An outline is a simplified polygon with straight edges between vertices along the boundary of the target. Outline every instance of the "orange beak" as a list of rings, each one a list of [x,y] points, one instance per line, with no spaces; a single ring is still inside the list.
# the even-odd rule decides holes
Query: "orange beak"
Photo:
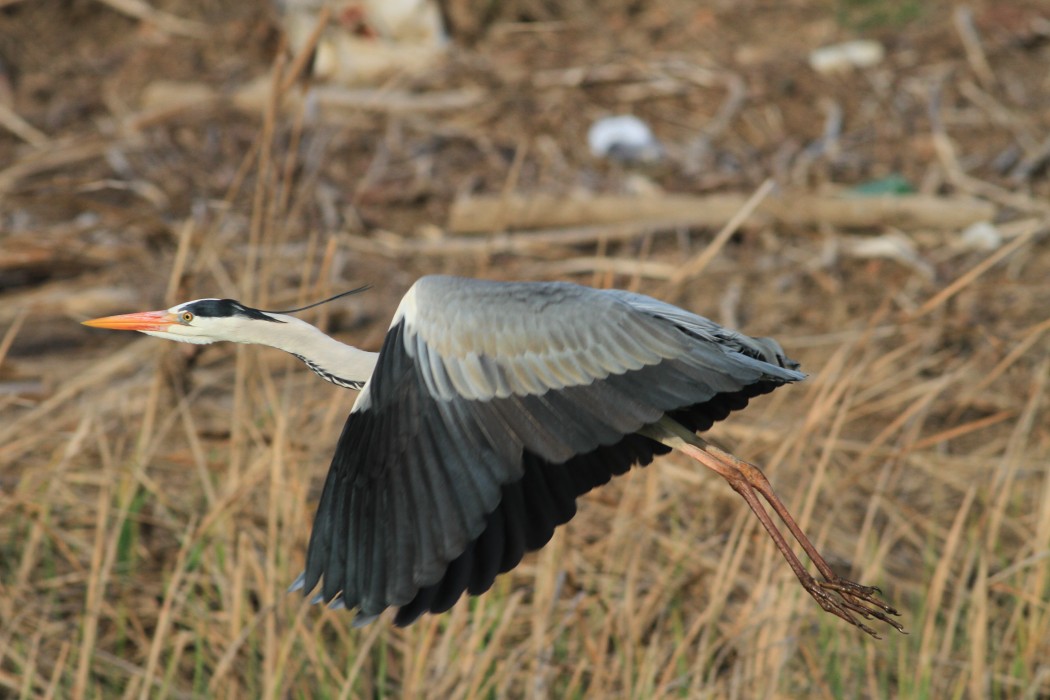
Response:
[[[160,310],[125,314],[99,318],[82,322],[82,324],[92,327],[133,331],[165,331],[170,326],[178,323],[177,318],[166,310]]]

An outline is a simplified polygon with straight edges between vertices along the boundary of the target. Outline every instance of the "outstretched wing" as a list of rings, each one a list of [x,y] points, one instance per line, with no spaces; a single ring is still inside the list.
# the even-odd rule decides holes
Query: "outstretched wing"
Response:
[[[543,546],[556,526],[575,513],[575,497],[667,448],[634,433],[668,412],[700,430],[746,404],[748,398],[804,376],[777,359],[780,347],[728,332],[710,321],[646,297],[601,291],[564,283],[496,283],[445,277],[419,279],[403,300],[384,342],[374,373],[358,398],[341,435],[322,494],[308,550],[306,571],[297,586],[312,591],[319,583],[323,600],[357,608],[366,619],[390,607],[401,607],[397,622],[407,623],[423,612],[446,610],[465,590],[475,595],[489,589],[496,574],[516,566],[524,551]]]

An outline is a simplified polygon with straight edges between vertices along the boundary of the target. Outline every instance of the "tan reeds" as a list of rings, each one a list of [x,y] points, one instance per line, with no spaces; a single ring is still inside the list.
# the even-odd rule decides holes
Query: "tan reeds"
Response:
[[[90,265],[78,276],[2,291],[0,382],[32,378],[36,393],[0,393],[0,696],[28,698],[375,698],[1047,697],[1050,693],[1050,432],[1046,221],[1045,180],[1011,188],[967,164],[968,145],[945,118],[882,147],[891,153],[861,172],[893,168],[903,153],[927,147],[916,225],[908,225],[892,196],[863,211],[863,223],[878,232],[899,228],[934,272],[927,277],[894,260],[845,258],[838,228],[858,220],[811,183],[828,175],[801,154],[785,107],[743,87],[767,78],[691,68],[674,55],[589,60],[514,83],[496,68],[476,87],[478,65],[453,66],[441,91],[482,96],[439,112],[386,114],[348,107],[335,135],[284,108],[309,60],[282,55],[270,68],[265,114],[249,125],[209,104],[242,139],[222,179],[196,169],[169,173],[207,193],[191,212],[170,209],[169,184],[159,175],[120,192],[163,192],[127,215],[109,200],[58,200],[100,219]],[[193,347],[79,329],[75,320],[203,296],[234,296],[258,305],[304,302],[357,283],[373,283],[373,292],[305,314],[349,342],[377,350],[398,299],[415,277],[432,271],[509,278],[562,278],[653,293],[700,313],[740,318],[744,332],[775,336],[810,375],[806,382],[778,390],[711,430],[711,438],[761,466],[835,569],[884,589],[910,633],[876,642],[823,613],[801,590],[747,509],[723,481],[672,455],[580,498],[578,516],[485,595],[401,630],[387,616],[363,629],[351,628],[352,617],[283,593],[301,568],[320,485],[354,393],[321,382],[292,358],[261,348]],[[756,152],[796,153],[783,191],[808,192],[805,223],[791,222],[756,183],[778,168],[769,157],[755,181],[736,172],[676,181],[692,194],[653,197],[639,219],[625,200],[602,222],[570,194],[577,169],[618,183],[616,170],[573,152],[587,120],[610,102],[576,97],[581,86],[650,114],[679,105],[658,127],[692,133],[698,103],[725,104],[718,132]],[[3,216],[39,190],[98,192],[117,176],[106,163],[157,153],[149,129],[197,130],[200,113],[172,109],[123,115],[112,105],[119,128],[71,139],[3,117],[23,148],[0,171]],[[970,128],[983,117],[1022,139],[1025,164],[1039,170],[1038,115],[996,99],[998,53],[981,46],[980,24],[958,11],[949,25],[962,41],[953,74],[937,84],[974,110],[950,114]],[[502,120],[522,91],[544,105],[564,98],[565,138],[521,131],[533,116]],[[937,226],[955,203],[961,221],[991,218],[1003,240],[993,251],[958,247],[958,232]],[[575,33],[571,22],[501,24],[500,41]],[[452,166],[420,165],[436,137],[469,142]],[[903,104],[931,89],[926,73],[902,81]],[[80,228],[55,224],[56,251],[80,245]],[[481,206],[508,231],[471,235]],[[535,219],[536,201],[565,202],[560,218]],[[146,3],[107,2],[108,6],[161,21]],[[392,82],[389,95],[426,97],[423,87]],[[751,194],[757,217],[726,225]],[[497,204],[521,200],[520,231]],[[683,207],[711,204],[698,219],[665,208],[672,201]],[[476,188],[493,196],[454,206],[457,195]],[[853,93],[828,80],[820,86],[844,101]],[[161,148],[176,151],[178,139],[165,131]],[[440,180],[460,166],[469,171],[449,184]],[[1010,61],[1035,61],[1018,48]]]

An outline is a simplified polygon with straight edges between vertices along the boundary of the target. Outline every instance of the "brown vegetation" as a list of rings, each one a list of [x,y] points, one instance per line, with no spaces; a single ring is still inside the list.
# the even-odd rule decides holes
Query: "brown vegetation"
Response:
[[[1038,0],[977,3],[971,9],[902,0],[774,3],[446,1],[456,43],[448,61],[423,75],[355,93],[313,122],[293,102],[304,90],[265,1],[0,0],[0,697],[949,697],[1050,696],[1050,248],[1050,141],[1050,15]],[[309,314],[345,341],[376,350],[398,299],[416,277],[433,271],[494,278],[562,279],[642,290],[756,335],[774,335],[811,376],[764,399],[711,432],[712,438],[762,466],[815,542],[843,574],[882,587],[910,634],[877,641],[821,611],[801,589],[744,504],[720,479],[672,456],[580,499],[578,516],[488,594],[401,631],[382,620],[353,630],[349,613],[312,607],[283,591],[300,569],[321,479],[354,393],[323,384],[293,359],[261,348],[191,347],[82,329],[77,320],[208,296],[230,296],[265,307],[292,305],[368,282],[375,290]],[[648,121],[668,151],[665,161],[636,168],[593,159],[585,135],[595,117],[632,112]],[[819,76],[805,64],[808,50],[861,35],[882,41],[887,58],[864,71]],[[911,183],[917,197],[899,206],[890,190],[855,220],[836,195],[864,183],[893,184],[892,175]],[[586,197],[641,196],[637,212],[599,220]],[[552,219],[514,221],[515,207],[537,201],[565,204]],[[246,102],[239,90],[260,76],[289,101]],[[947,201],[990,221],[975,228],[931,214]],[[462,218],[483,209],[496,229],[480,235]],[[482,198],[503,195],[516,204],[494,212]],[[714,221],[695,202],[727,211]],[[673,216],[657,205],[673,194]]]

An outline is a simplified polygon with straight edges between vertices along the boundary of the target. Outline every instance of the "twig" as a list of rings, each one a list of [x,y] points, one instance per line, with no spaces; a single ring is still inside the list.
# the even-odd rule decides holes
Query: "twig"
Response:
[[[685,172],[689,177],[695,177],[703,173],[706,158],[711,149],[711,144],[719,138],[729,127],[747,100],[748,94],[745,81],[738,74],[728,73],[723,78],[728,93],[714,117],[702,127],[699,134],[686,145],[683,156]],[[708,87],[711,82],[705,70],[693,68],[685,70],[683,74],[685,80],[701,87]]]
[[[168,284],[163,298],[165,304],[172,305],[177,301],[175,297],[183,277],[187,262],[191,243],[196,227],[194,218],[190,216],[185,220],[179,230],[177,247],[175,256],[168,279]]]
[[[148,699],[153,686],[161,679],[154,678],[168,634],[175,624],[173,612],[177,598],[183,593],[181,590],[183,578],[187,572],[186,562],[198,541],[195,536],[196,520],[194,516],[187,524],[182,536],[182,543],[176,556],[172,574],[167,586],[163,601],[158,612],[143,677],[145,681],[140,692],[140,700]]]
[[[92,372],[76,376],[64,384],[52,395],[38,405],[5,424],[0,430],[0,444],[5,444],[18,434],[23,426],[30,425],[60,408],[67,406],[68,401],[82,391],[102,384],[111,376],[132,367],[142,366],[142,355],[147,354],[148,346],[143,339],[108,357],[94,365]]]
[[[940,306],[957,293],[970,284],[996,264],[1032,240],[1038,232],[1045,230],[1046,223],[1042,222],[1033,226],[1026,232],[1020,235],[1009,244],[999,249],[962,275],[931,298],[916,311],[912,319],[921,318]]]
[[[703,128],[704,135],[708,138],[712,139],[723,134],[728,128],[746,101],[748,94],[746,83],[743,78],[734,73],[727,73],[724,77],[727,90],[727,97],[720,106],[718,111],[712,119]],[[698,80],[694,79],[694,83],[703,84]]]
[[[770,179],[766,179],[762,184],[716,235],[705,249],[684,263],[671,279],[671,288],[677,288],[685,281],[699,275],[722,249],[729,239],[756,210],[761,203],[773,189],[775,183]]]
[[[1046,203],[1031,197],[1004,189],[969,176],[961,167],[953,144],[944,127],[943,121],[940,116],[940,107],[942,84],[938,82],[932,86],[929,94],[928,115],[930,119],[933,145],[939,160],[945,169],[948,180],[959,189],[1025,212],[1037,212],[1050,215],[1050,207]]]
[[[196,21],[184,19],[163,11],[157,10],[143,0],[98,0],[116,11],[153,24],[163,31],[173,34],[194,38],[207,38],[209,31],[207,25]]]
[[[993,122],[1014,132],[1022,146],[1033,140],[1030,133],[1033,129],[1032,116],[1024,113],[1017,114],[995,98],[971,79],[965,78],[959,81],[958,87],[959,93],[984,111]]]
[[[330,19],[331,11],[330,7],[326,5],[321,8],[314,27],[299,52],[295,57],[284,76],[280,89],[280,95],[288,92],[294,83],[305,69],[314,54],[317,44]]]
[[[1010,367],[1023,356],[1042,338],[1043,334],[1050,331],[1050,320],[1046,320],[1029,328],[1020,342],[1015,345],[1008,354],[989,371],[983,377],[978,383],[970,388],[970,394],[979,395],[993,383]]]
[[[996,81],[994,73],[991,68],[977,32],[973,22],[973,12],[968,6],[959,6],[953,13],[953,22],[963,44],[967,60],[974,72],[985,88],[990,88],[995,85]]]
[[[96,659],[121,671],[130,677],[142,679],[146,673],[142,667],[103,649],[97,649],[94,654]],[[151,683],[158,689],[164,689],[166,695],[170,695],[178,700],[192,700],[197,696],[188,692],[163,686],[163,680],[154,678]]]
[[[37,129],[10,108],[2,103],[0,103],[0,125],[16,136],[20,138],[24,141],[34,146],[40,147],[46,145],[49,141],[48,136]]]
[[[935,80],[929,89],[927,112],[931,127],[934,149],[942,165],[946,170],[950,180],[958,182],[964,175],[957,158],[954,146],[946,132],[941,114],[941,102],[943,91],[943,80]]]
[[[0,368],[2,366],[7,354],[23,324],[29,310],[28,307],[22,307],[0,341]]]
[[[1050,160],[1050,136],[1048,136],[1034,151],[1027,153],[1021,162],[1011,169],[1010,176],[1011,180],[1016,183],[1021,183],[1029,181],[1036,173],[1045,168]]]
[[[920,451],[944,442],[962,437],[976,431],[999,424],[1016,416],[1016,410],[1001,410],[994,414],[960,424],[921,439],[909,446],[909,451]]]

